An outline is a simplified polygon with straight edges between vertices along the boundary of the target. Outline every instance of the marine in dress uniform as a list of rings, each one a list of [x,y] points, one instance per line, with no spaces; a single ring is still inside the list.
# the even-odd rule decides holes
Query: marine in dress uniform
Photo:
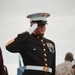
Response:
[[[34,23],[27,31],[22,33],[23,34],[18,34],[18,36],[14,39],[13,40],[8,42],[6,45],[6,49],[11,52],[16,53],[20,53],[22,57],[25,68],[26,67],[24,72],[23,75],[55,75],[55,58],[56,60],[55,54],[56,56],[55,49],[55,43],[52,41],[48,39],[41,35],[37,34],[35,34],[31,31],[37,27],[35,27],[36,25],[39,26],[43,27],[44,26],[48,23],[47,22],[46,18],[50,16],[50,14],[48,13],[37,13],[29,15],[26,17],[29,18],[32,25],[32,23]]]

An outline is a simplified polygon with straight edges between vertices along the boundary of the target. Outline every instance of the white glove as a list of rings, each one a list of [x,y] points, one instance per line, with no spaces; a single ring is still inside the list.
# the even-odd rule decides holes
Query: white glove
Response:
[[[37,24],[36,23],[34,24],[26,31],[30,33],[28,34],[32,34],[35,29],[37,28]]]

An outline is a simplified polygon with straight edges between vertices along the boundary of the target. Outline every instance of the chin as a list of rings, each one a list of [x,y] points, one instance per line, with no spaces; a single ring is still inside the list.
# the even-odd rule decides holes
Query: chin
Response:
[[[41,34],[45,34],[45,32],[41,32]]]
[[[44,33],[40,33],[40,35],[44,35]]]

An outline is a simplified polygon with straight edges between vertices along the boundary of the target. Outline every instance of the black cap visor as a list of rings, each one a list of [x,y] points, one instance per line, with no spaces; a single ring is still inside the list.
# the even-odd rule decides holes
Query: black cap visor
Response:
[[[31,21],[31,23],[37,23],[39,27],[40,26],[43,26],[47,24],[47,21],[39,20],[37,21]]]

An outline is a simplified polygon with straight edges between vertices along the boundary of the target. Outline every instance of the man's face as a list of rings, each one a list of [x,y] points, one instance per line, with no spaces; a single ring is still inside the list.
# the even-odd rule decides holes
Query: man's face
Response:
[[[46,30],[46,25],[42,26],[39,26],[35,29],[33,33],[37,34],[38,35],[44,35]]]

